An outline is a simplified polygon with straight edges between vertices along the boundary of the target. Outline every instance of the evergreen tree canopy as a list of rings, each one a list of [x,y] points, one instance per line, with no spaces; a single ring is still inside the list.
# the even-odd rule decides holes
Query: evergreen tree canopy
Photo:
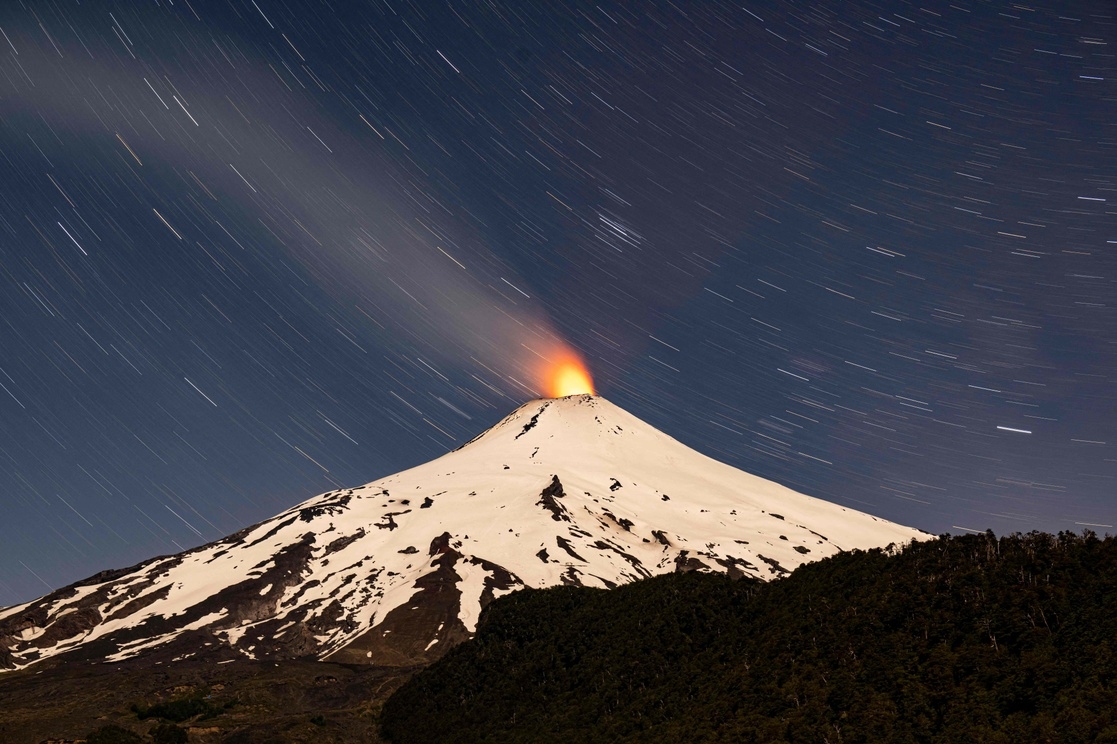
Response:
[[[990,533],[934,539],[902,549],[844,553],[800,568],[788,577],[768,584],[697,573],[667,575],[608,590],[565,587],[517,592],[492,603],[483,614],[476,636],[404,685],[384,706],[381,729],[390,742],[641,742],[650,740],[708,742],[1117,742],[1117,539],[1067,533],[1015,535],[999,539]]]

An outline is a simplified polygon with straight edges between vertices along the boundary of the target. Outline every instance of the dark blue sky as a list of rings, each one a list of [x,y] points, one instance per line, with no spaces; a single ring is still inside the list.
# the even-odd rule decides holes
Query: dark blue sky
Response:
[[[22,601],[89,574],[210,541],[327,489],[366,482],[432,458],[466,440],[539,391],[530,368],[566,343],[587,357],[601,394],[700,451],[801,491],[931,531],[1114,530],[1117,476],[1117,25],[1113,3],[651,3],[163,2],[18,2],[0,10],[0,484],[0,605]]]

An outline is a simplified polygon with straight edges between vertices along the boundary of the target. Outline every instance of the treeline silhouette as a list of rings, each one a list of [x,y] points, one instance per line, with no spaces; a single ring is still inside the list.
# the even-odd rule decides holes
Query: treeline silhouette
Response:
[[[518,592],[492,603],[483,614],[477,636],[413,678],[389,699],[382,711],[382,734],[396,744],[415,742],[878,742],[1117,742],[1117,540],[1088,533],[1030,534],[997,538],[991,533],[943,537],[905,547],[845,553],[801,567],[788,577],[768,584],[697,573],[667,575],[608,590],[566,587]]]

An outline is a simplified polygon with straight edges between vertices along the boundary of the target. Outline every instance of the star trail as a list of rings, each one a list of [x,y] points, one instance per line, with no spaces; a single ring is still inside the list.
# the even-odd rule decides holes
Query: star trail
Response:
[[[86,2],[5,2],[0,17],[0,367],[0,605],[15,604],[96,572],[213,541],[327,489],[363,483],[444,454],[540,392],[539,362],[579,353],[603,396],[703,453],[803,492],[928,531],[1115,530],[1117,498],[1117,12],[1111,2],[745,2],[579,3],[226,1]]]

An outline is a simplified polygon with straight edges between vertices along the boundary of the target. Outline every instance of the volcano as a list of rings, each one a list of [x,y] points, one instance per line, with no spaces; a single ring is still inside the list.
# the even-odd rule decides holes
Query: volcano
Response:
[[[215,660],[317,658],[347,663],[402,666],[428,663],[473,634],[482,608],[497,597],[516,590],[568,584],[609,588],[665,572],[702,570],[769,580],[788,574],[799,565],[847,550],[906,544],[927,534],[796,492],[703,456],[597,395],[530,401],[462,447],[420,466],[359,487],[323,493],[269,519],[208,545],[120,570],[105,571],[26,604],[0,610],[0,668],[17,669],[51,658],[59,662],[166,662],[188,658]]]

